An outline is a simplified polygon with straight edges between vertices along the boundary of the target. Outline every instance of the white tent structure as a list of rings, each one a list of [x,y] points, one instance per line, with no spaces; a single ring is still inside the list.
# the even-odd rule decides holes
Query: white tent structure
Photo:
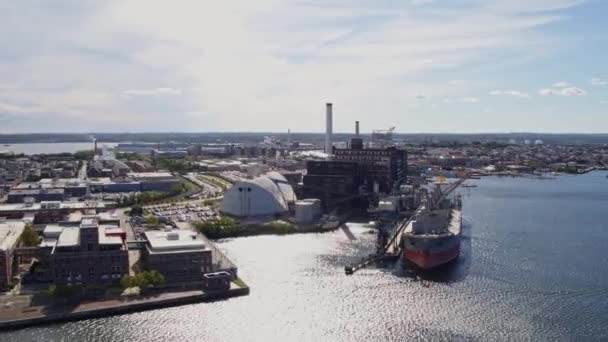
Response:
[[[276,172],[270,172],[266,174],[251,180],[245,180],[232,186],[224,195],[221,206],[220,211],[225,214],[239,217],[272,215],[284,213],[289,210],[289,203],[293,203],[296,199],[293,189],[287,182],[283,176]]]

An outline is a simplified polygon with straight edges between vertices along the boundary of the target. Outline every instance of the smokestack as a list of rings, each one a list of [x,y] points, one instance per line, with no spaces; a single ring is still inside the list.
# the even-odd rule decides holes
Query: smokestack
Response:
[[[357,121],[355,122],[356,126],[355,133],[358,138],[360,134],[360,128],[359,121]]]
[[[94,139],[94,155],[98,155],[98,150],[97,139]]]
[[[326,106],[326,127],[325,148],[325,153],[330,154],[332,154],[332,142],[333,124],[333,120],[332,115],[333,117],[332,108],[332,103],[327,103]]]

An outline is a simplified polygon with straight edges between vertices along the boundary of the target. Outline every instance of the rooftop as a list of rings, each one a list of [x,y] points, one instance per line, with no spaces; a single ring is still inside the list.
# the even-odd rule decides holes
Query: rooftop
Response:
[[[123,241],[121,237],[119,236],[110,235],[110,236],[106,235],[107,233],[106,229],[98,229],[98,233],[99,243],[101,245],[122,245]]]
[[[149,242],[148,251],[151,254],[188,252],[201,251],[205,250],[205,245],[204,241],[197,232],[190,230],[173,230],[169,231],[150,231],[144,232]]]
[[[57,247],[74,247],[79,245],[80,241],[80,229],[76,227],[64,227],[57,241]]]
[[[81,221],[80,228],[97,228],[98,226],[97,216],[83,216]]]
[[[50,238],[57,239],[63,231],[64,227],[57,225],[47,225],[44,229],[43,234],[44,238]]]
[[[5,221],[0,223],[0,251],[5,251],[12,248],[18,241],[25,227],[25,223],[21,221]]]
[[[103,212],[97,214],[97,217],[99,221],[113,221],[120,220],[120,216],[115,212]]]
[[[0,212],[13,211],[38,211],[42,209],[41,206],[46,203],[44,202],[40,203],[34,203],[30,206],[26,206],[24,203],[6,204],[0,204]],[[89,203],[85,202],[60,202],[60,206],[59,209],[66,209],[71,210],[91,208],[105,208],[105,203],[101,202],[97,202],[93,205]]]
[[[143,172],[139,173],[130,173],[126,174],[130,177],[137,178],[174,178],[174,176],[169,172]]]

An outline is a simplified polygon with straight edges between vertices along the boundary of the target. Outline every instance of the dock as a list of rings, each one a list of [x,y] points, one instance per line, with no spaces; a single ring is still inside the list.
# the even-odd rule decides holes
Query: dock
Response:
[[[392,231],[393,233],[384,246],[379,252],[370,255],[354,265],[349,265],[345,266],[345,275],[353,275],[355,272],[372,264],[378,261],[399,257],[401,253],[401,244],[400,246],[401,237],[406,228],[417,215],[423,209],[423,205],[420,205],[410,217],[405,219],[400,219],[393,223],[393,227]],[[449,184],[442,194],[442,199],[448,196],[453,191],[464,183],[468,178],[464,177],[453,183]]]

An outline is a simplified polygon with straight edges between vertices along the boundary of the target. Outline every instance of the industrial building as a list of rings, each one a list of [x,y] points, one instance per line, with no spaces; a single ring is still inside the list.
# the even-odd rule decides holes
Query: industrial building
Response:
[[[321,216],[321,200],[317,199],[306,199],[295,202],[295,222],[302,224],[310,224],[318,220]]]
[[[89,284],[107,284],[117,282],[125,275],[129,274],[128,252],[126,244],[116,227],[107,228],[99,225],[97,216],[83,216],[80,225],[75,227],[65,226],[47,226],[43,234],[43,239],[40,246],[40,253],[41,264],[47,266],[48,278],[56,284],[74,285]]]
[[[179,184],[179,179],[168,172],[144,172],[142,173],[129,173],[124,177],[112,179],[107,177],[101,178],[95,178],[90,180],[89,185],[92,192],[106,192],[110,193],[125,192],[161,191],[170,191],[173,186]]]
[[[296,200],[296,196],[291,186],[284,177],[277,172],[270,172],[266,174],[251,180],[244,180],[232,186],[224,195],[222,202],[220,211],[225,214],[239,217],[277,215],[287,213],[290,207]]]
[[[364,148],[359,139],[353,139],[352,143],[350,148],[341,149],[333,148],[334,160],[341,161],[354,162],[358,164],[363,183],[367,192],[374,192],[389,193],[400,185],[406,183],[407,171],[407,152],[394,147],[382,148]]]
[[[174,176],[169,172],[147,172],[145,173],[128,173],[127,177],[141,184],[141,191],[170,191],[173,186],[179,183],[178,178]]]
[[[326,104],[326,126],[325,151],[328,155],[329,160],[307,162],[307,173],[303,179],[303,193],[305,197],[321,199],[324,209],[330,210],[337,206],[341,206],[345,204],[353,204],[352,200],[359,196],[368,193],[390,193],[406,182],[407,172],[407,151],[391,147],[366,148],[359,132],[359,121],[356,121],[355,134],[349,146],[342,148],[337,148],[332,144],[333,124],[333,108],[331,103]]]
[[[60,179],[43,178],[35,182],[23,182],[13,187],[7,197],[7,203],[24,203],[26,198],[32,198],[34,202],[49,201],[63,201],[69,198],[78,198],[83,197],[87,194],[88,188],[88,184],[78,178]]]
[[[65,189],[13,189],[8,193],[7,198],[7,203],[22,203],[26,202],[28,198],[35,202],[48,201],[61,201],[65,200]]]
[[[182,230],[171,230],[167,231],[146,231],[145,234],[147,241],[146,248],[144,252],[144,261],[147,269],[157,271],[164,275],[167,284],[203,281],[205,273],[211,272],[212,268],[212,252],[205,244],[205,240],[196,231]]]
[[[356,162],[333,161],[307,161],[307,173],[303,178],[303,195],[307,198],[315,198],[320,199],[322,205],[326,210],[330,210],[339,205],[350,204],[355,197],[359,195],[359,188],[362,183],[359,170],[359,166]]]
[[[0,217],[0,290],[6,290],[11,282],[15,271],[14,252],[19,242],[20,237],[25,227],[25,223],[21,221],[8,221]]]
[[[96,210],[105,210],[107,205],[103,202],[66,202],[53,201],[49,202],[31,203],[0,204],[0,217],[5,217],[11,219],[19,219],[32,218],[36,224],[47,223],[55,223],[60,221],[70,214],[77,211]]]
[[[152,151],[152,157],[155,158],[178,159],[182,159],[188,156],[188,151],[186,150],[162,150],[156,149]]]

